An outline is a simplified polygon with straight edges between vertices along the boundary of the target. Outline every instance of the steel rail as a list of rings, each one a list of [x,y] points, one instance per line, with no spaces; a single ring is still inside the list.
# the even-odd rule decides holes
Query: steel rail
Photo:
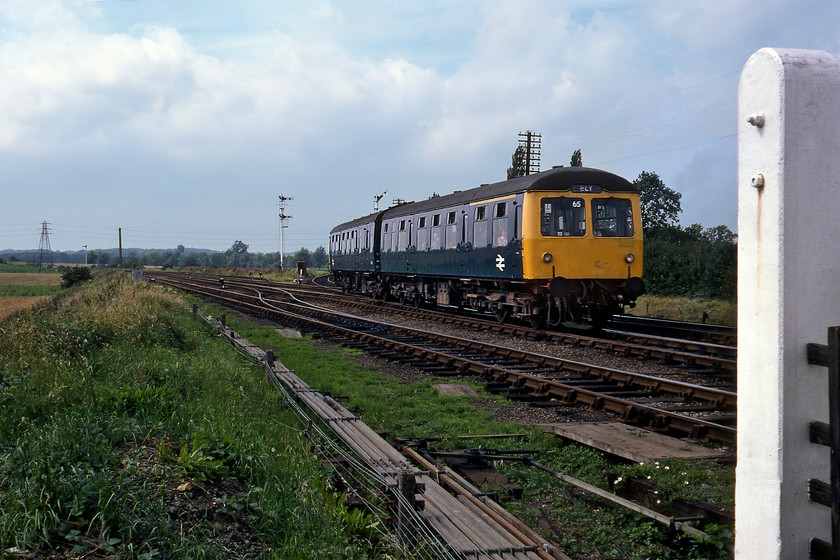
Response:
[[[409,306],[372,301],[336,293],[332,290],[312,291],[300,286],[267,285],[268,290],[306,291],[310,298],[325,300],[342,300],[342,304],[359,309],[374,307],[398,314],[414,316],[420,313],[429,318],[468,328],[475,328],[508,336],[516,336],[533,339],[542,339],[553,343],[598,349],[641,359],[656,359],[666,363],[694,367],[700,366],[725,373],[735,373],[737,366],[735,348],[731,346],[609,329],[602,331],[606,336],[591,336],[578,333],[542,330],[515,324],[503,324],[484,318],[416,308]]]
[[[614,325],[621,326],[625,330],[643,333],[667,333],[668,337],[674,333],[678,333],[686,338],[730,346],[734,346],[737,335],[737,328],[732,326],[682,321],[641,316],[629,315],[617,315],[612,318]]]
[[[651,390],[657,390],[683,397],[711,402],[723,408],[736,409],[736,393],[719,389],[667,379],[650,375],[614,369],[498,345],[443,334],[384,322],[378,321],[374,323],[407,333],[412,338],[419,337],[433,343],[444,342],[468,350],[478,349],[482,355],[487,354],[499,356],[508,360],[522,361],[533,364],[538,367],[555,369],[559,372],[571,371],[578,374],[616,383],[620,385],[636,385]],[[469,364],[470,372],[485,376],[487,364],[465,360]],[[372,322],[368,319],[348,314],[320,308],[321,311],[333,315],[343,316],[354,320]],[[406,343],[416,355],[435,350]],[[506,372],[517,372],[506,368],[499,368]]]
[[[313,289],[312,285],[303,286],[296,283],[281,283],[247,277],[230,277],[226,284],[229,288],[262,286],[266,291],[281,292],[305,292],[310,299],[336,301],[342,305],[358,309],[374,309],[415,317],[420,313],[429,320],[443,321],[459,327],[477,329],[498,334],[546,341],[556,344],[596,349],[642,360],[658,360],[666,364],[678,365],[691,368],[704,367],[713,373],[734,374],[737,367],[735,347],[674,338],[613,330],[605,330],[606,337],[589,336],[579,333],[541,330],[511,323],[503,324],[485,318],[414,307],[366,299],[339,293],[336,288],[323,288]],[[212,283],[211,279],[199,279],[197,275],[189,275],[182,273],[164,273],[169,275],[190,276],[196,280]]]
[[[618,414],[625,422],[648,424],[659,430],[673,430],[699,438],[734,443],[736,429],[717,423],[664,410],[595,391],[453,354],[399,341],[372,333],[344,327],[281,309],[265,301],[261,297],[238,294],[239,298],[231,298],[224,289],[191,286],[187,283],[175,282],[184,285],[185,289],[222,301],[234,308],[243,308],[249,312],[277,317],[303,324],[310,328],[331,331],[346,339],[375,345],[456,368],[463,373],[473,373],[491,381],[508,383],[516,389],[528,389],[543,398],[553,398],[566,403],[583,403],[594,409],[602,409]],[[609,369],[504,347],[503,351],[523,359],[529,355],[537,358],[535,363],[544,367],[565,367],[580,374],[627,384],[634,379],[650,391],[667,389],[672,393],[684,399],[699,398],[719,406],[735,406],[735,393],[623,371]],[[463,339],[401,327],[414,336],[431,336],[438,340],[445,338],[461,344]],[[371,324],[370,320],[346,314],[328,312],[349,320]],[[470,341],[483,348],[496,348],[485,343]],[[319,309],[316,313],[329,313]]]

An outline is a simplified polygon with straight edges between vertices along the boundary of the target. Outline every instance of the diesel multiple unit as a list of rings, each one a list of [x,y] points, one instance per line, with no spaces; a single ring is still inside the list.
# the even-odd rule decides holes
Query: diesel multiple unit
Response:
[[[626,180],[609,172],[580,167],[560,168],[398,206],[338,225],[331,231],[329,245],[330,263],[335,282],[346,291],[369,294],[377,298],[390,298],[412,305],[448,305],[494,313],[501,322],[512,316],[536,326],[588,321],[599,326],[642,294],[642,231],[637,188]]]

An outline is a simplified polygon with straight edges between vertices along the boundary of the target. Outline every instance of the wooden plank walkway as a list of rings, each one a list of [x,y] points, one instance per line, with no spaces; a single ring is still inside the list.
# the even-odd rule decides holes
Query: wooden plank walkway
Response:
[[[458,396],[478,397],[478,394],[470,387],[466,385],[453,383],[451,384],[437,384],[433,386],[439,395]]]
[[[709,448],[690,442],[665,435],[642,428],[632,426],[618,422],[579,422],[571,423],[537,424],[537,427],[560,436],[635,462],[647,462],[673,458],[691,459],[724,458],[727,452],[719,449]]]

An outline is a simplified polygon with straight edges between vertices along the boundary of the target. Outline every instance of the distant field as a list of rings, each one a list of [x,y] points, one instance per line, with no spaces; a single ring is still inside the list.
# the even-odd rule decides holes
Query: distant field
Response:
[[[28,309],[32,307],[42,300],[46,299],[49,296],[38,296],[36,297],[0,297],[0,321],[17,312]]]
[[[61,275],[54,273],[8,272],[0,273],[0,320],[19,311],[28,309],[47,297],[60,291]]]
[[[0,272],[0,286],[7,285],[13,285],[42,286],[46,285],[53,286],[59,286],[61,282],[61,276],[55,273],[7,272]]]

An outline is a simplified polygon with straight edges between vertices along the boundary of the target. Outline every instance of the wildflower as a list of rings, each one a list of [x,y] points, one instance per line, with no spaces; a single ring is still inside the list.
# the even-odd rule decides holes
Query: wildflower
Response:
[[[670,467],[669,466],[665,466],[664,469],[666,470],[670,470]]]
[[[647,478],[649,480],[651,479],[651,475],[647,475],[646,479]]]
[[[689,485],[689,481],[685,481],[684,483],[685,485]]]

